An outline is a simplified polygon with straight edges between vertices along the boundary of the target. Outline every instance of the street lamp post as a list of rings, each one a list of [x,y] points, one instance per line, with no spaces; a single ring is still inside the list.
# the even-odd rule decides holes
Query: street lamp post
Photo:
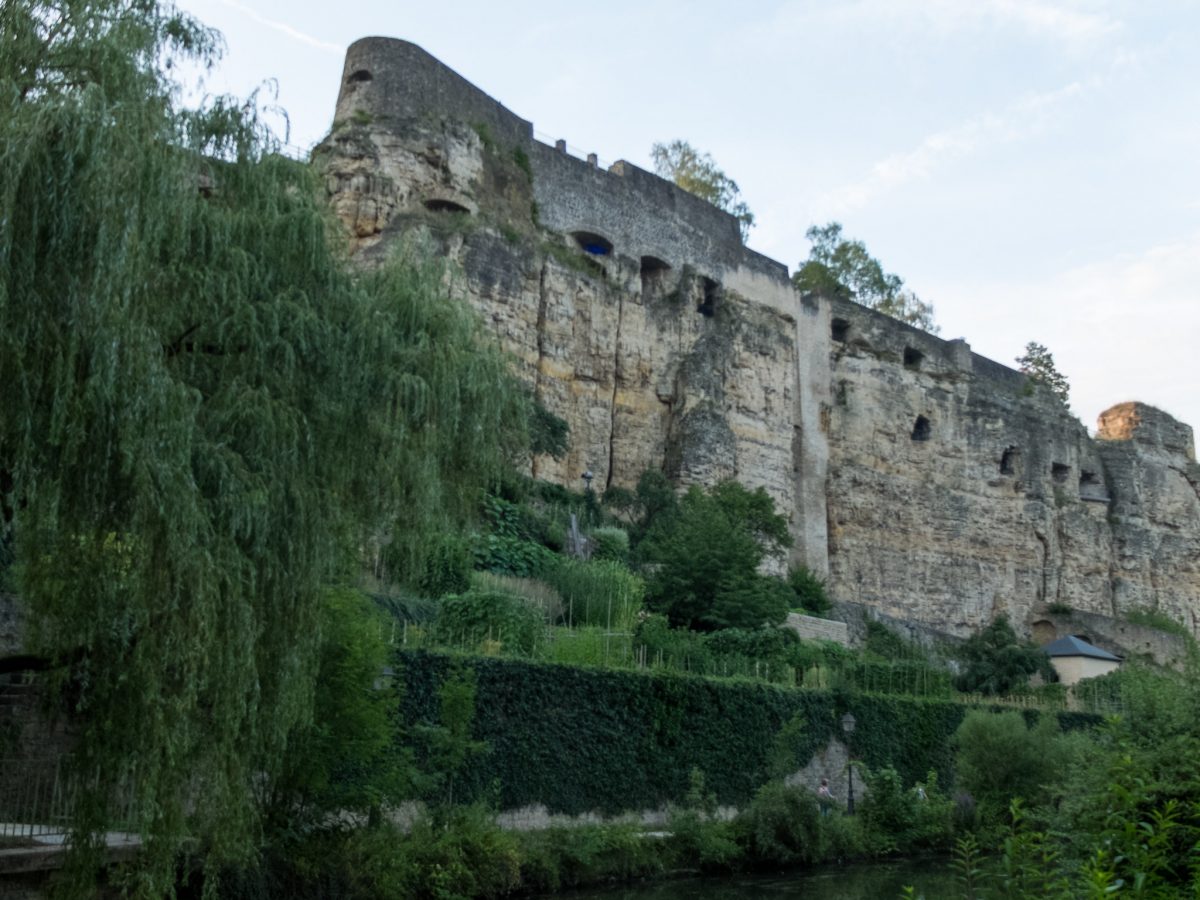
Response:
[[[852,755],[848,744],[856,726],[856,718],[848,712],[841,718],[841,726],[847,740],[847,768],[848,778],[847,815],[854,815],[853,769],[852,764]]]

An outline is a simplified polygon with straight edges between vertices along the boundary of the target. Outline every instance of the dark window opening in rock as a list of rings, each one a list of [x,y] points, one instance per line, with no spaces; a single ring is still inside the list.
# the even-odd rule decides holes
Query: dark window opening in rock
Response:
[[[607,256],[611,254],[614,248],[612,242],[597,234],[579,231],[572,234],[578,246],[586,252],[594,256]]]
[[[1068,465],[1060,463],[1053,463],[1051,472],[1053,480],[1058,483],[1066,483],[1072,468]]]
[[[438,213],[465,213],[469,214],[470,210],[466,207],[452,200],[444,199],[430,199],[423,202],[427,210]]]
[[[641,283],[643,297],[661,293],[667,274],[671,268],[669,264],[662,260],[652,256],[642,256],[640,268],[641,272]]]
[[[1020,461],[1020,449],[1014,446],[1010,446],[1004,450],[1001,457],[999,470],[1001,474],[1008,475],[1016,475]]]
[[[924,356],[923,352],[911,347],[905,347],[903,355],[903,364],[905,368],[912,369],[919,369]]]
[[[1079,479],[1079,494],[1081,499],[1089,501],[1107,502],[1108,498],[1103,484],[1099,476],[1094,472],[1082,470]]]
[[[367,82],[372,80],[373,76],[370,71],[363,69],[354,71],[348,78],[346,83],[351,84]]]
[[[850,328],[850,324],[847,320],[839,318],[833,318],[831,325],[831,336],[834,341],[843,342],[847,340]]]
[[[929,441],[932,431],[930,420],[923,415],[919,415],[915,422],[911,435],[912,441]]]
[[[705,277],[703,280],[703,294],[701,299],[697,306],[697,311],[706,317],[711,317],[715,315],[716,307],[720,289],[719,284],[715,281]]]

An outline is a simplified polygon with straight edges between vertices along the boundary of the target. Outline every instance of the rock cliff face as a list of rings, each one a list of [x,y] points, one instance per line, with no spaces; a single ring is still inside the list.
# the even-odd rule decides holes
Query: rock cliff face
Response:
[[[1200,478],[1189,428],[1142,404],[1122,404],[1103,415],[1095,441],[1053,396],[1010,369],[975,355],[964,341],[943,341],[852,303],[797,295],[784,266],[742,247],[734,218],[626,162],[603,169],[533,139],[531,126],[410,43],[370,37],[349,48],[333,131],[314,156],[358,259],[370,266],[409,241],[427,241],[460,272],[455,282],[509,350],[540,401],[571,425],[571,448],[564,460],[533,459],[533,475],[569,484],[591,469],[598,487],[632,486],[644,469],[662,469],[680,485],[732,478],[767,489],[792,521],[796,560],[825,575],[834,597],[961,636],[1003,612],[1024,626],[1054,627],[1044,613],[1051,603],[1114,618],[1139,609],[1159,610],[1195,630],[1200,601]]]

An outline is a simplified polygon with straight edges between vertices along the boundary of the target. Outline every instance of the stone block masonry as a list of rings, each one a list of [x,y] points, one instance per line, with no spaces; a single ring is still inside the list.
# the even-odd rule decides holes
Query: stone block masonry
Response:
[[[1200,604],[1200,481],[1190,428],[1143,404],[1124,403],[1104,414],[1095,440],[1053,395],[1006,366],[973,354],[964,340],[945,341],[851,302],[797,295],[785,266],[743,247],[735,218],[624,160],[604,169],[535,139],[531,125],[410,42],[368,37],[349,47],[332,131],[314,155],[335,211],[351,233],[360,263],[373,266],[403,240],[426,240],[458,270],[457,286],[512,354],[538,399],[571,425],[571,446],[565,460],[531,459],[531,474],[569,485],[590,469],[598,487],[632,486],[644,469],[662,469],[680,486],[731,478],[768,491],[788,517],[795,543],[792,559],[827,577],[831,598],[952,635],[967,635],[1003,612],[1026,631],[1054,605],[1114,619],[1137,609],[1159,610],[1195,632]]]

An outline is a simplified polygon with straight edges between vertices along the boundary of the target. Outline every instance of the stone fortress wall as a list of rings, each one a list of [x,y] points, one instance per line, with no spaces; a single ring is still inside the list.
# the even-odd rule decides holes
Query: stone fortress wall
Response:
[[[1143,404],[1123,404],[1103,414],[1096,439],[1053,397],[1014,370],[972,353],[965,340],[945,341],[851,302],[798,295],[784,266],[742,246],[735,218],[626,161],[604,169],[533,138],[533,127],[412,43],[369,37],[349,47],[332,133],[315,153],[334,208],[352,235],[354,253],[369,266],[418,233],[460,268],[459,286],[513,355],[539,400],[571,425],[571,449],[564,460],[533,459],[532,474],[570,484],[590,468],[599,487],[632,486],[645,468],[660,468],[681,485],[730,478],[767,489],[789,517],[796,542],[794,559],[827,576],[833,598],[954,634],[967,634],[1003,611],[1028,631],[1057,630],[1049,605],[1112,618],[1140,609],[1158,610],[1195,631],[1200,607],[1200,476],[1188,427]]]

